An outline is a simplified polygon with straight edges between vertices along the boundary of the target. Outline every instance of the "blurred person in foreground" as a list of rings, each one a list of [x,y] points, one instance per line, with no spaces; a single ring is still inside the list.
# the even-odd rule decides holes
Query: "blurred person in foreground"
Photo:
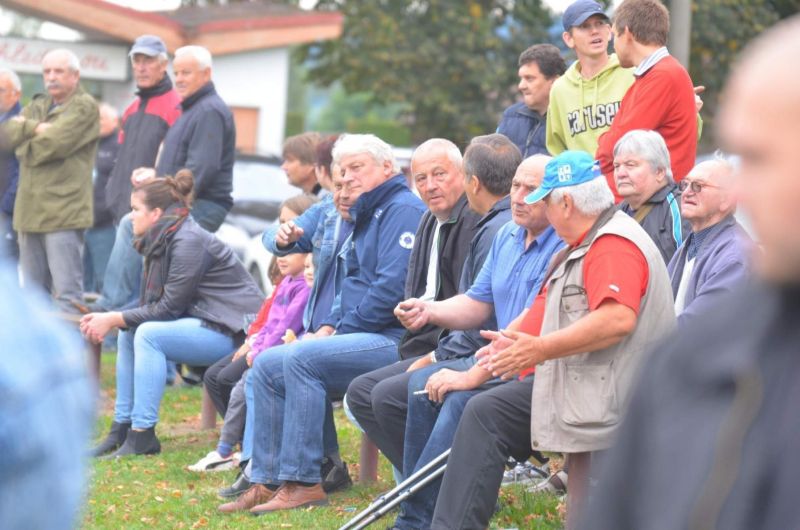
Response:
[[[583,529],[646,529],[665,528],[714,529],[786,529],[800,526],[800,503],[796,502],[800,483],[800,424],[797,420],[797,404],[800,400],[800,263],[800,151],[800,71],[784,67],[800,53],[800,17],[794,16],[763,34],[748,47],[729,79],[717,123],[725,148],[741,156],[740,203],[748,213],[762,249],[753,255],[755,280],[742,283],[734,292],[684,325],[679,334],[649,357],[635,390],[628,416],[614,448],[608,455],[593,498],[583,522]]]

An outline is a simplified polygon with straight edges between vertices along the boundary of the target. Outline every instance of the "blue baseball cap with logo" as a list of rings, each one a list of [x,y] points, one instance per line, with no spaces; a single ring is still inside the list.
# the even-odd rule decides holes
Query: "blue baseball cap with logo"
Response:
[[[564,151],[549,162],[545,167],[545,171],[542,183],[536,190],[525,197],[525,203],[530,204],[536,203],[544,198],[555,189],[565,187],[570,187],[585,183],[602,176],[599,163],[594,160],[592,156],[583,151]]]
[[[579,26],[589,18],[594,15],[601,15],[608,21],[608,17],[605,13],[601,4],[593,0],[577,0],[567,7],[562,17],[562,22],[564,31],[569,31],[572,27]]]
[[[154,35],[140,35],[135,41],[128,55],[132,57],[136,54],[143,54],[152,57],[154,57],[160,54],[167,54],[167,49],[162,39]]]

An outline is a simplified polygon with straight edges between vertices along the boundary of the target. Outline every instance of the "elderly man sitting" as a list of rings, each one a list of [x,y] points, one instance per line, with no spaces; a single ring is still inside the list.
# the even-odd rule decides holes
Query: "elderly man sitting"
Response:
[[[748,258],[752,249],[752,241],[734,217],[736,206],[734,167],[728,161],[721,157],[696,165],[680,185],[683,194],[681,198],[683,216],[691,224],[692,233],[670,262],[668,268],[675,297],[675,306],[679,327],[685,321],[707,314],[719,296],[731,291],[748,275]]]
[[[525,200],[532,203],[544,200],[546,217],[568,247],[554,256],[542,288],[515,331],[483,332],[493,342],[478,352],[480,376],[486,380],[499,376],[514,380],[477,395],[468,402],[458,427],[438,499],[431,529],[486,528],[493,513],[506,459],[510,456],[524,460],[535,450],[567,452],[570,465],[568,528],[574,524],[573,519],[587,484],[591,453],[608,448],[622,416],[634,370],[648,347],[672,329],[675,321],[667,271],[657,247],[636,222],[614,208],[614,198],[597,165],[587,153],[566,151],[547,164],[543,184]]]
[[[667,264],[690,231],[688,224],[682,219],[678,199],[678,189],[673,180],[669,151],[663,138],[658,132],[646,130],[634,130],[625,134],[616,144],[614,150],[614,176],[618,192],[623,199],[621,210],[633,217],[652,238]]]

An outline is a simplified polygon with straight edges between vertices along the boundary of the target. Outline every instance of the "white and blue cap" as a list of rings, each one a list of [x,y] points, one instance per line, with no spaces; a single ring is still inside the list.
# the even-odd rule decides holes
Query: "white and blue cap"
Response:
[[[583,151],[564,151],[549,162],[545,167],[545,171],[542,183],[536,190],[525,197],[525,203],[530,204],[536,203],[546,197],[554,189],[574,186],[588,182],[602,175],[599,164],[587,153]]]
[[[579,26],[585,22],[589,18],[594,15],[601,15],[608,21],[608,17],[605,13],[601,4],[593,0],[577,0],[568,6],[562,17],[562,22],[564,31],[569,31],[572,27]]]
[[[141,54],[153,57],[167,53],[166,45],[160,37],[146,34],[138,37],[135,41],[129,53],[129,57],[133,57],[136,54]]]

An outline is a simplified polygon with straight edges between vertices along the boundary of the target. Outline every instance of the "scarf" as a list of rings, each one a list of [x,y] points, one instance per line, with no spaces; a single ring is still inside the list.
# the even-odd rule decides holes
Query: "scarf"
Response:
[[[189,209],[178,203],[172,203],[164,212],[157,222],[145,234],[133,240],[133,246],[144,258],[144,276],[141,289],[140,299],[142,304],[154,303],[162,296],[169,269],[169,261],[166,257],[167,245],[189,214]]]

